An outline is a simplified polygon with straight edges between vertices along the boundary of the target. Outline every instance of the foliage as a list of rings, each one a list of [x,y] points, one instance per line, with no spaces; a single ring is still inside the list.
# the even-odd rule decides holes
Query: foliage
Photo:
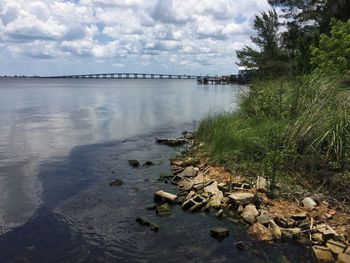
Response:
[[[331,23],[331,36],[327,36],[325,33],[321,35],[319,43],[319,47],[315,47],[312,51],[312,63],[316,68],[317,71],[322,72],[343,72],[350,69],[350,19],[346,22],[338,21],[333,19]]]
[[[279,44],[279,40],[278,31],[279,27],[278,16],[275,10],[269,10],[271,11],[261,13],[261,16],[256,16],[254,22],[253,28],[257,33],[255,37],[251,37],[252,42],[258,46],[259,50],[256,50],[250,47],[246,46],[242,50],[236,51],[237,57],[240,61],[239,65],[249,68],[258,68],[261,75],[279,75],[288,71],[289,66],[287,57],[284,53]]]

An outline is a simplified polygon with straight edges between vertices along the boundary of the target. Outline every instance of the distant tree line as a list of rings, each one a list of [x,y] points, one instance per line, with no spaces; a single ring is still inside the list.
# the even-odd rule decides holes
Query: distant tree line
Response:
[[[268,0],[272,7],[271,11],[263,12],[255,17],[253,28],[256,32],[256,35],[251,37],[252,42],[257,46],[257,50],[247,46],[235,52],[239,61],[238,65],[257,69],[258,76],[263,77],[274,77],[286,75],[300,75],[307,74],[314,70],[323,71],[342,71],[350,69],[350,0]],[[276,11],[277,7],[283,14],[279,17]]]

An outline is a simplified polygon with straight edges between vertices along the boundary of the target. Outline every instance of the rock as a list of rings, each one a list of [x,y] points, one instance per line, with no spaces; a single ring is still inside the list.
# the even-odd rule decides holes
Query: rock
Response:
[[[222,198],[223,198],[223,194],[218,188],[217,183],[215,180],[213,183],[207,186],[203,189],[205,191],[203,192],[209,193],[213,196],[211,196],[209,202],[209,206],[215,207],[220,206]]]
[[[282,236],[282,232],[279,226],[272,220],[271,219],[268,223],[268,228],[271,232],[275,238],[280,238]]]
[[[157,232],[159,230],[159,226],[153,223],[147,219],[141,217],[137,217],[136,220],[136,222],[140,223],[142,225],[149,227],[153,232]]]
[[[244,209],[244,206],[243,205],[239,205],[238,210],[237,208],[238,213],[242,213]]]
[[[191,189],[194,184],[194,182],[193,178],[187,177],[183,177],[178,183],[178,185],[177,183],[179,189],[183,191],[187,191]]]
[[[264,178],[260,176],[257,177],[256,187],[257,191],[266,193],[267,191],[267,180]]]
[[[302,202],[305,208],[309,210],[313,210],[316,206],[317,204],[312,198],[308,197],[306,197]]]
[[[128,160],[129,165],[135,168],[140,166],[140,162],[137,160]]]
[[[276,217],[276,223],[280,226],[284,228],[287,228],[294,227],[296,223],[296,221],[291,218],[278,217],[277,219]]]
[[[350,263],[350,255],[345,253],[340,253],[342,254],[339,254],[336,262],[339,263]]]
[[[111,186],[121,186],[123,184],[123,180],[121,179],[116,179],[109,184]]]
[[[324,241],[338,236],[334,229],[327,224],[320,224],[313,227],[316,229],[321,233],[322,233]]]
[[[195,178],[194,176],[194,184],[199,184],[204,183],[204,177],[203,173],[199,172]]]
[[[301,228],[280,228],[281,230],[282,235],[285,236],[290,236],[288,237],[296,236],[300,234],[302,230]]]
[[[158,144],[162,144],[174,147],[182,145],[188,142],[185,138],[174,138],[176,139],[169,138],[171,139],[165,138],[156,138],[156,143]]]
[[[180,160],[173,160],[172,162],[171,160],[171,165],[175,165],[181,167],[184,165],[184,161]]]
[[[345,253],[350,255],[350,247],[348,247],[345,252]]]
[[[264,224],[262,225],[269,224],[267,223],[271,220],[273,220],[273,218],[271,214],[267,213],[265,214],[263,214],[259,216],[256,218],[259,223]]]
[[[162,205],[156,207],[156,212],[158,216],[166,216],[171,214],[171,207],[166,203]]]
[[[300,213],[296,213],[291,216],[292,219],[297,220],[303,220],[307,218],[307,212],[298,212]]]
[[[221,227],[215,227],[211,228],[210,232],[211,236],[219,240],[221,240],[225,238],[226,237],[228,237],[230,232],[229,229]]]
[[[327,241],[326,246],[335,254],[340,254],[344,252],[347,247],[346,245],[340,242],[336,241],[332,239],[331,239]]]
[[[316,246],[316,245],[312,247],[313,255],[318,262],[333,262],[334,260],[334,259],[331,252],[329,248],[321,246]]]
[[[247,192],[236,192],[232,193],[228,196],[234,204],[239,205],[246,205],[251,203],[255,203],[257,199],[257,197],[255,194]]]
[[[188,166],[190,167],[186,167],[182,172],[177,175],[180,177],[195,177],[198,173],[199,169],[197,168],[192,167],[194,166]]]
[[[324,240],[323,241],[323,237],[322,233],[314,233],[313,235],[312,233],[312,237],[311,235],[313,241],[318,242],[316,243],[322,244]]]
[[[157,191],[154,195],[154,200],[157,201],[162,201],[162,200],[166,201],[175,202],[177,197],[178,196],[164,191],[162,190]]]
[[[145,161],[147,162],[143,163],[143,166],[153,166],[156,164],[150,161]]]
[[[253,236],[259,240],[269,241],[273,239],[273,238],[272,234],[268,228],[263,225],[259,223],[254,223],[248,230],[249,233]]]
[[[256,221],[256,216],[260,215],[259,214],[254,204],[249,204],[245,206],[241,215],[245,222],[249,223],[250,224],[254,224]]]

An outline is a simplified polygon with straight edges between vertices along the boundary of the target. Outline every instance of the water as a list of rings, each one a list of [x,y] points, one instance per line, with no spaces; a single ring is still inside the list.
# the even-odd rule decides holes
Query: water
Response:
[[[145,206],[152,204],[153,194],[156,190],[162,189],[175,192],[174,186],[157,182],[159,172],[169,172],[168,158],[177,150],[154,143],[154,137],[175,137],[183,130],[193,130],[203,116],[209,112],[236,109],[239,95],[247,89],[241,86],[202,86],[191,80],[59,80],[31,79],[0,79],[0,262],[227,262],[288,262],[308,262],[309,257],[305,249],[290,243],[280,243],[275,245],[255,244],[253,250],[239,251],[233,245],[234,241],[249,239],[243,225],[217,219],[211,214],[200,213],[194,214],[185,213],[178,207],[174,207],[172,215],[165,218],[158,218],[154,212],[145,210]],[[209,236],[209,228],[222,225],[231,228],[231,236],[220,243]],[[160,226],[160,231],[156,234],[134,222],[137,216],[144,216],[152,220]],[[150,160],[157,163],[155,167],[132,169],[127,163],[127,159]],[[125,182],[121,187],[111,188],[108,183],[116,178],[121,178]]]

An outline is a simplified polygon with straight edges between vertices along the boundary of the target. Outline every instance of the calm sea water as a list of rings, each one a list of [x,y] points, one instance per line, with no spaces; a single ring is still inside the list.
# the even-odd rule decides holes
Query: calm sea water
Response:
[[[58,80],[32,79],[0,79],[0,262],[243,262],[308,262],[309,256],[303,248],[291,243],[282,243],[275,245],[256,244],[252,250],[240,251],[234,247],[234,241],[249,239],[243,225],[216,219],[213,215],[203,213],[189,214],[174,206],[172,216],[161,218],[157,217],[154,212],[145,210],[145,206],[152,204],[153,194],[156,190],[162,189],[175,192],[176,188],[156,181],[160,172],[169,172],[168,158],[175,154],[176,149],[154,144],[154,137],[178,136],[182,130],[193,130],[204,115],[210,112],[236,109],[239,95],[247,89],[242,86],[202,86],[191,80]],[[210,237],[209,231],[212,226],[228,226],[231,230],[231,236],[220,243]],[[160,231],[156,234],[134,222],[137,216],[144,216],[152,220],[160,226]],[[133,169],[127,165],[127,159],[150,160],[157,163],[155,167]],[[116,178],[124,179],[122,187],[111,188],[108,183]]]

